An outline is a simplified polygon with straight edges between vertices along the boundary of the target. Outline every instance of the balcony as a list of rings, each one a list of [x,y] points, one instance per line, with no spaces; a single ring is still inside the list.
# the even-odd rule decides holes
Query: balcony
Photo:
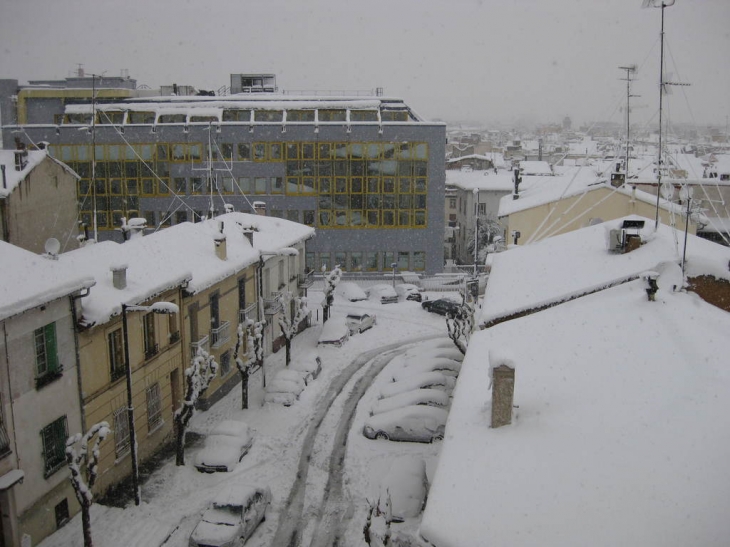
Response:
[[[264,298],[264,311],[266,315],[273,315],[282,309],[281,298],[281,292],[271,293],[271,298]]]
[[[199,341],[191,343],[191,352],[192,356],[196,355],[199,348],[203,349],[206,353],[210,351],[209,342],[209,336],[205,335],[197,340]]]
[[[152,358],[159,353],[159,344],[155,343],[155,344],[145,349],[145,360],[148,360]]]
[[[300,274],[298,277],[298,287],[301,289],[308,289],[313,285],[314,281],[314,270],[304,274]]]
[[[252,303],[245,308],[239,310],[239,315],[238,319],[239,323],[245,323],[247,319],[256,320],[255,313],[256,307],[256,303]]]
[[[227,342],[230,338],[230,321],[226,321],[221,323],[219,327],[211,330],[210,338],[212,343],[212,348],[218,348]]]

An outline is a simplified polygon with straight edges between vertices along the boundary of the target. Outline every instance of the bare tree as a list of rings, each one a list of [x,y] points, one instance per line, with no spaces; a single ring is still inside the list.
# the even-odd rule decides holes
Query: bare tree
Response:
[[[478,261],[483,264],[486,258],[489,246],[495,243],[498,237],[501,239],[504,233],[504,228],[494,216],[492,213],[482,213],[477,216],[475,221],[478,228],[476,232],[474,228],[470,228],[467,238],[467,252],[474,257],[474,250],[475,242],[478,246]],[[475,239],[475,232],[479,234]]]
[[[342,271],[339,265],[336,265],[334,269],[325,276],[324,281],[324,293],[323,316],[323,323],[327,321],[329,317],[330,308],[334,299],[334,290],[339,283],[342,276]]]
[[[185,370],[186,386],[186,393],[182,405],[174,414],[174,420],[177,446],[176,455],[176,465],[180,466],[184,465],[184,449],[186,428],[195,411],[195,406],[200,397],[204,394],[218,371],[219,366],[214,357],[205,351],[202,347],[198,347],[196,355],[192,358],[191,365]]]
[[[293,296],[291,292],[287,291],[282,295],[281,300],[284,310],[279,319],[279,324],[285,339],[286,358],[285,362],[285,366],[289,366],[291,359],[291,341],[293,337],[297,332],[300,324],[307,316],[309,312],[306,298],[297,296]]]
[[[237,330],[237,341],[234,351],[234,360],[241,376],[242,394],[242,409],[248,409],[248,387],[250,375],[260,368],[263,362],[263,331],[265,322],[248,319],[243,323],[239,324]],[[242,352],[242,348],[245,348],[245,352]]]
[[[446,319],[448,334],[451,339],[462,354],[465,354],[474,325],[474,307],[471,303],[464,300],[456,313],[452,313],[448,314]]]
[[[93,499],[93,489],[98,473],[98,463],[100,451],[99,447],[111,430],[107,422],[100,422],[91,427],[83,437],[80,433],[67,438],[65,451],[67,464],[71,473],[70,479],[81,508],[82,516],[82,527],[85,547],[93,547],[91,531],[90,510]],[[94,436],[97,436],[90,454],[87,446]],[[86,478],[82,475],[81,467],[86,464]],[[80,442],[78,453],[74,445]]]
[[[388,492],[385,504],[385,510],[380,510],[380,499],[374,504],[368,500],[369,507],[369,511],[366,522],[363,529],[364,538],[368,546],[373,547],[392,547],[391,534],[392,512],[391,500]]]

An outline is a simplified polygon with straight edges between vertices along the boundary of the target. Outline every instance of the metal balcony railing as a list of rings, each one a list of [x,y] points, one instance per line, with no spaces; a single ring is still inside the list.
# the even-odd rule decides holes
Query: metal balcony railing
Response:
[[[252,303],[245,308],[239,310],[239,323],[245,323],[247,319],[256,319],[255,314],[256,307],[256,303]]]
[[[281,292],[276,292],[272,293],[270,298],[264,298],[264,310],[265,314],[269,315],[273,315],[282,309],[281,298]]]
[[[213,348],[217,348],[227,342],[230,338],[230,321],[226,321],[221,323],[219,327],[211,330],[210,338]]]
[[[298,287],[304,289],[310,288],[314,282],[314,271],[311,271],[305,274],[300,274],[298,280]]]
[[[210,349],[209,344],[209,336],[207,335],[198,339],[198,341],[191,343],[191,353],[193,357],[197,354],[198,348],[201,348],[208,353]]]

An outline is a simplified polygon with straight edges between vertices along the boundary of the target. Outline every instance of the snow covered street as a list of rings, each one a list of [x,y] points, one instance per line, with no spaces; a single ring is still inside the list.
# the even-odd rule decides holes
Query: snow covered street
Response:
[[[171,457],[142,484],[142,505],[120,508],[92,505],[92,532],[95,544],[102,547],[151,546],[187,547],[189,536],[208,502],[223,486],[231,483],[268,485],[274,497],[266,518],[246,544],[252,546],[287,545],[365,545],[362,530],[368,510],[368,499],[375,499],[386,462],[395,454],[418,453],[426,459],[430,478],[435,467],[438,445],[367,440],[362,434],[363,423],[377,397],[377,386],[391,379],[378,374],[388,366],[393,357],[424,340],[447,335],[444,318],[421,309],[420,303],[407,301],[382,306],[374,301],[348,302],[336,298],[330,321],[341,321],[350,309],[377,314],[377,326],[353,337],[340,348],[316,346],[321,327],[321,313],[313,312],[313,326],[293,339],[292,360],[322,358],[323,369],[319,377],[310,383],[291,407],[263,403],[261,372],[250,377],[250,410],[241,410],[241,392],[238,386],[209,410],[196,413],[188,430],[205,436],[222,419],[244,420],[254,431],[254,446],[231,473],[199,473],[192,465],[198,446],[186,450],[186,466],[177,468]],[[42,543],[42,547],[83,545],[80,515]],[[265,367],[267,380],[284,367],[284,350],[266,358]],[[310,307],[315,311],[322,294],[310,290]],[[414,528],[417,524],[406,522],[398,526]],[[118,465],[130,465],[125,458]],[[430,298],[443,296],[435,292]]]

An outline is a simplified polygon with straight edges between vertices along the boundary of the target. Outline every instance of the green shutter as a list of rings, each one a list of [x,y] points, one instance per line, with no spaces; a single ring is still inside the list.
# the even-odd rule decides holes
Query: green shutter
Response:
[[[46,344],[47,368],[47,373],[56,373],[59,369],[55,323],[51,323],[44,327],[45,340]]]

